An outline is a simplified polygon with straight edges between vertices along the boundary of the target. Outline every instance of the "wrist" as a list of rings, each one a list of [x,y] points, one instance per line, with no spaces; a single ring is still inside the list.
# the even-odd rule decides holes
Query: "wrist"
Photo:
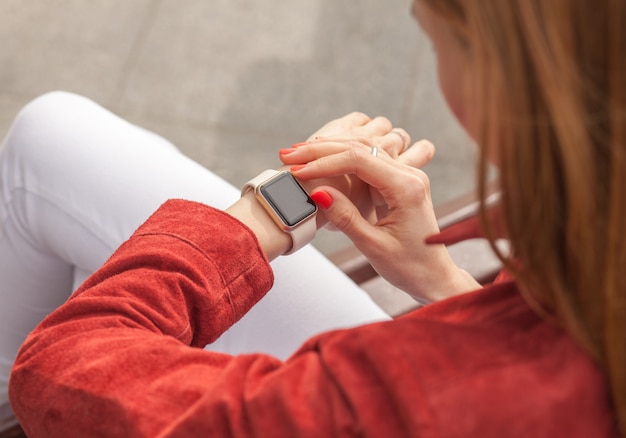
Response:
[[[435,302],[476,290],[482,287],[468,272],[462,269],[453,261],[445,247],[439,245],[435,247],[428,247],[421,260],[416,262],[410,272],[406,272],[409,285],[405,290],[407,292],[421,303]]]
[[[253,231],[257,238],[259,244],[269,260],[271,260],[289,251],[292,245],[292,241],[289,235],[278,228],[274,221],[256,199],[253,192],[249,191],[243,195],[240,199],[227,209],[226,212],[240,221]]]
[[[253,229],[268,257],[272,258],[282,254],[291,254],[310,242],[314,237],[317,231],[316,220],[317,206],[297,179],[288,171],[280,171],[268,169],[248,181],[242,188],[242,201],[234,205],[228,212],[238,217]],[[290,242],[286,249],[283,242]]]
[[[426,293],[420,295],[430,302],[440,301],[454,296],[459,295],[479,289],[482,287],[468,272],[453,264],[446,269],[446,273],[438,276],[437,279],[433,279],[430,287],[424,290]]]

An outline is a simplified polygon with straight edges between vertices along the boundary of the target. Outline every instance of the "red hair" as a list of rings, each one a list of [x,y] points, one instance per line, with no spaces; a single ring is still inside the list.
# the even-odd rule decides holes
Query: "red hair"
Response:
[[[622,432],[626,433],[626,85],[626,2],[618,0],[419,0],[447,20],[466,41],[475,84],[466,84],[472,88],[478,116],[472,129],[480,146],[479,190],[484,200],[487,180],[487,157],[494,159],[500,170],[499,182],[502,193],[502,216],[516,264],[502,257],[513,273],[526,296],[549,307],[572,334],[602,366],[609,380],[617,419]],[[483,206],[482,213],[488,235],[489,227]]]

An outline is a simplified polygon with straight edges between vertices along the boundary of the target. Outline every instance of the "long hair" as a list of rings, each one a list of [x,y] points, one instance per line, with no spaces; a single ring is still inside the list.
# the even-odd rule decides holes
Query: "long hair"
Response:
[[[420,0],[449,22],[466,43],[475,83],[466,84],[473,96],[472,107],[477,113],[476,139],[481,149],[478,184],[480,197],[484,200],[487,182],[488,158],[500,168],[499,182],[502,193],[501,214],[513,254],[512,259],[501,256],[527,298],[550,309],[606,372],[620,432],[626,433],[626,1],[616,0]],[[488,236],[493,237],[484,204],[481,213]]]

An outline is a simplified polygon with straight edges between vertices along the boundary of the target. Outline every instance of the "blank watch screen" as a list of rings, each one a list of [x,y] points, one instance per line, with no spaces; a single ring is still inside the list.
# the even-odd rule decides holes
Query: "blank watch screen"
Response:
[[[261,186],[260,191],[263,196],[272,206],[276,212],[288,226],[293,226],[316,211],[316,206],[314,202],[290,173],[286,172]]]

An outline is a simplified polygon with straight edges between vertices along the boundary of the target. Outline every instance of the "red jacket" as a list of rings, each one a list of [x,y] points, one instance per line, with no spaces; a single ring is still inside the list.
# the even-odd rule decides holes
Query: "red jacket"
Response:
[[[168,201],[65,304],[43,321],[27,340],[20,351],[10,379],[10,394],[12,406],[29,437],[159,436],[312,437],[351,436],[390,437],[599,437],[615,435],[605,381],[600,371],[563,330],[539,318],[524,302],[513,283],[503,283],[427,306],[396,320],[326,333],[309,340],[286,362],[262,354],[231,356],[206,351],[201,348],[218,337],[264,295],[274,281],[270,267],[250,230],[225,213],[188,201]]]

